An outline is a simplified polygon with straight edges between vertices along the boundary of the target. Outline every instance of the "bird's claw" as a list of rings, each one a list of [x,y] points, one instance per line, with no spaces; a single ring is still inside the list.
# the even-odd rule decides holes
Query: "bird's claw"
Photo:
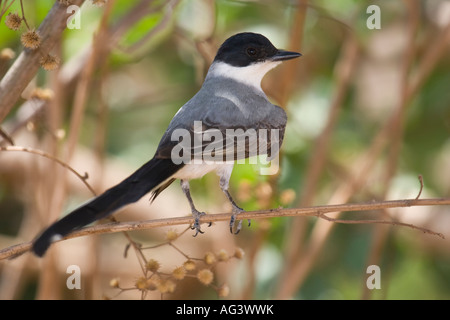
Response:
[[[203,212],[196,211],[192,213],[194,217],[194,223],[192,227],[190,228],[193,230],[195,230],[195,234],[192,236],[195,237],[199,234],[198,233],[202,234],[205,232],[201,230],[199,221],[201,216],[205,215],[207,213]],[[209,222],[208,226],[209,228],[212,224],[212,222]]]
[[[233,228],[236,220],[236,216],[240,213],[245,211],[244,210],[240,208],[236,208],[233,210],[233,214],[231,217],[229,225],[230,227],[230,233],[238,234],[241,230],[242,226],[242,221],[244,220],[239,220],[239,221],[236,227],[236,229],[233,233]],[[249,218],[248,220],[248,226],[252,225],[251,224],[251,220]]]

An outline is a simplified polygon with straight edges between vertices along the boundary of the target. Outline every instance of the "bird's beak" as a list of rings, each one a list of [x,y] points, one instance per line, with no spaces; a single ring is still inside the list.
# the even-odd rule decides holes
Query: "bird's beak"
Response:
[[[289,51],[287,51],[279,49],[277,53],[273,56],[270,59],[273,61],[281,61],[293,59],[299,57],[303,55],[300,53]]]

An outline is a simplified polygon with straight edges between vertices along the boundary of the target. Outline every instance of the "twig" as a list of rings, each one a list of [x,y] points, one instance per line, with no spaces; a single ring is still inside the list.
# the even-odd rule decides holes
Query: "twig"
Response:
[[[14,2],[16,0],[11,0],[11,1],[8,5],[8,0],[5,0],[4,4],[3,2],[3,6],[0,12],[0,23],[3,16],[9,8]],[[1,0],[0,2],[1,4]]]
[[[418,194],[415,199],[418,200],[423,190],[424,185],[423,183],[423,179],[422,175],[419,175],[418,177],[420,184],[420,189]]]
[[[0,126],[0,136],[4,138],[4,140],[6,140],[9,144],[13,146],[14,145],[15,145],[13,140],[8,133],[6,133]]]
[[[420,206],[450,205],[450,198],[437,198],[435,199],[410,199],[362,203],[318,206],[302,208],[273,209],[269,210],[243,212],[238,215],[238,219],[262,219],[278,217],[301,216],[309,216],[316,217],[327,220],[323,215],[332,212],[369,211],[393,208]],[[115,223],[110,223],[88,227],[76,231],[59,241],[61,241],[88,235],[123,232],[128,231],[143,230],[176,225],[191,224],[194,222],[192,217],[173,217],[175,218],[158,219],[143,221],[139,221]],[[20,244],[11,246],[0,251],[0,260],[11,258],[30,250],[32,243],[27,242]],[[392,222],[381,220],[361,220],[361,223],[378,223],[398,225],[420,230],[424,232],[444,238],[443,234],[405,223]],[[200,218],[200,223],[205,223],[223,221],[229,221],[231,213],[208,214]],[[343,221],[337,220],[336,223],[348,223]]]
[[[112,8],[112,3],[108,1],[108,4],[100,22],[97,33],[94,37],[93,41],[92,50],[85,67],[81,73],[80,78],[77,84],[75,92],[72,112],[70,122],[70,130],[67,141],[67,146],[65,160],[69,161],[73,155],[76,147],[84,118],[87,99],[90,91],[90,85],[92,81],[92,77],[100,60],[99,56],[105,61],[110,51],[105,51],[105,45],[108,41],[109,35],[107,28],[108,22]]]
[[[370,219],[362,220],[354,220],[340,219],[332,218],[328,216],[325,214],[320,214],[319,217],[331,222],[346,224],[387,224],[392,225],[403,226],[422,231],[422,232],[438,236],[443,239],[445,239],[444,235],[441,233],[435,232],[429,229],[417,226],[412,224],[391,220],[368,220]]]
[[[22,19],[25,23],[26,26],[29,31],[30,29],[29,25],[25,17],[24,8],[23,9],[23,4],[22,0],[20,0],[21,9],[22,13]]]
[[[79,173],[69,165],[66,163],[43,151],[34,149],[33,148],[17,146],[8,146],[4,147],[0,147],[0,151],[16,151],[25,152],[38,155],[47,158],[56,162],[65,168],[66,168],[76,175],[86,186],[91,192],[95,197],[96,193],[86,180],[88,179],[88,175],[86,171],[84,175],[82,175]]]
[[[118,44],[118,49],[119,49],[128,54],[132,54],[138,50],[152,38],[167,26],[170,21],[172,17],[173,12],[175,8],[179,3],[179,0],[175,0],[173,1],[169,1],[167,4],[158,6],[154,10],[150,10],[149,14],[153,12],[156,12],[164,7],[165,9],[163,16],[159,22],[145,34],[142,38],[138,40],[134,43],[127,47],[122,46]]]

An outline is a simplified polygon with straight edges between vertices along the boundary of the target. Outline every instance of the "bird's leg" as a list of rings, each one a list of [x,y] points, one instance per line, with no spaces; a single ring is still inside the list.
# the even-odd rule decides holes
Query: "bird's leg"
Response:
[[[229,177],[224,176],[220,176],[220,186],[222,190],[223,191],[230,202],[232,206],[232,211],[233,213],[231,217],[229,225],[230,225],[230,232],[233,233],[233,228],[235,223],[236,217],[236,215],[242,212],[244,212],[245,211],[241,208],[235,203],[228,190],[229,184]],[[238,224],[234,233],[234,234],[238,234],[240,232],[242,225],[242,221],[241,219],[238,223]],[[251,224],[251,220],[249,218],[248,220],[248,226],[252,225]]]
[[[190,205],[192,214],[194,218],[194,225],[190,228],[194,230],[196,230],[194,237],[199,233],[205,233],[201,230],[199,220],[201,216],[205,215],[205,212],[201,212],[196,209],[191,196],[190,191],[189,182],[186,180],[181,180],[181,187]],[[211,226],[211,222],[210,221],[209,226]]]

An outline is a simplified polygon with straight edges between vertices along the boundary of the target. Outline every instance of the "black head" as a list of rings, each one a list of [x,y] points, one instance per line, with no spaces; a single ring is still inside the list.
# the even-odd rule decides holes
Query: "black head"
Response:
[[[228,38],[220,47],[214,60],[224,62],[230,65],[238,67],[244,67],[256,63],[268,61],[278,61],[292,59],[301,56],[301,54],[296,52],[291,52],[278,49],[265,37],[263,35],[255,33],[246,32],[244,33],[239,33]]]

